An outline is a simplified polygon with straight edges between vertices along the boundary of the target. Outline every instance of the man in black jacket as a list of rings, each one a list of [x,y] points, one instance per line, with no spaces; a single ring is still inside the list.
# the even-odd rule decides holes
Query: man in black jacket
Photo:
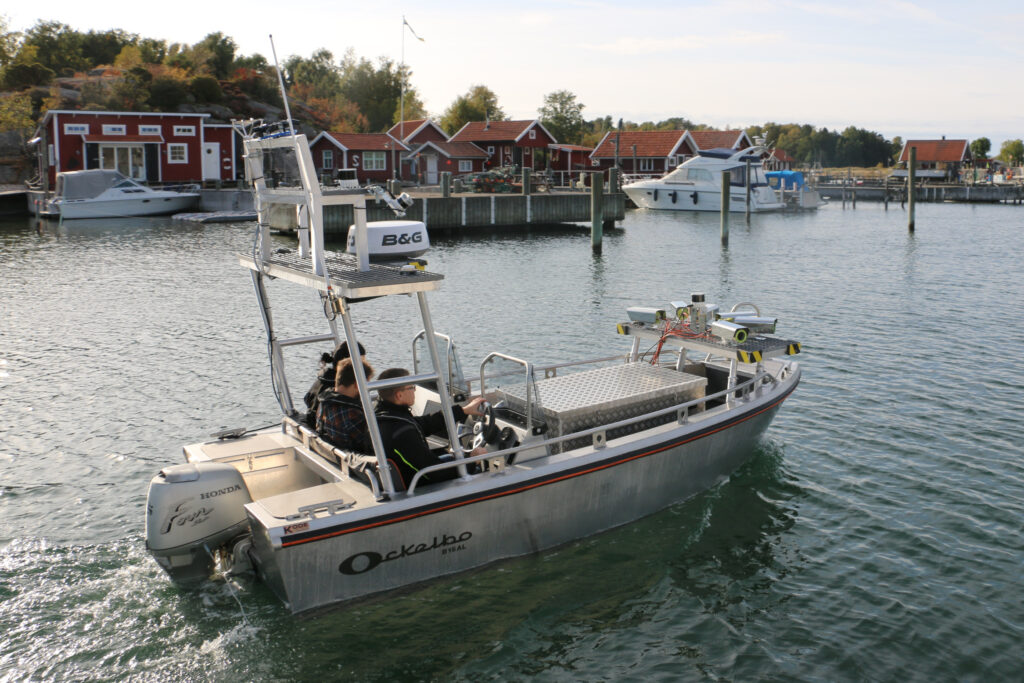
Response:
[[[338,363],[334,388],[319,395],[316,425],[316,431],[330,443],[339,448],[365,453],[373,452],[366,419],[360,398],[352,358],[345,358]],[[362,360],[363,368],[366,378],[371,379],[374,371],[368,362]]]
[[[431,451],[425,436],[434,433],[446,433],[444,418],[441,411],[421,416],[414,416],[409,408],[415,403],[415,384],[378,390],[380,400],[376,409],[376,414],[386,457],[394,464],[402,481],[393,483],[398,487],[405,489],[419,470],[441,462],[438,454]],[[456,422],[464,421],[467,415],[480,416],[479,406],[485,401],[482,397],[475,397],[463,407],[455,405],[452,411]],[[452,467],[420,477],[423,484],[453,479],[459,476],[457,468]],[[393,368],[384,371],[379,375],[378,380],[409,376],[408,369]],[[485,448],[478,448],[469,455],[478,455],[486,452]]]

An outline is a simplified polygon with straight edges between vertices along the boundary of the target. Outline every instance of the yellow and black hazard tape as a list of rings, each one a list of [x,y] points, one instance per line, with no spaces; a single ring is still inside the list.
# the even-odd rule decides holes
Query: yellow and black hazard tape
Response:
[[[787,345],[786,355],[794,355],[800,353],[801,349],[800,343],[795,342]]]
[[[617,333],[621,335],[631,335],[629,323],[619,323],[616,325]]]
[[[748,351],[738,350],[737,353],[741,362],[746,363],[758,363],[762,361],[762,355],[761,351]]]

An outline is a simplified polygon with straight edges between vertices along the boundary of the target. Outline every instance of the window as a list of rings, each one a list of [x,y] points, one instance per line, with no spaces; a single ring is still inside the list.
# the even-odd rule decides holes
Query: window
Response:
[[[89,134],[89,124],[64,123],[64,133],[69,135],[74,134],[82,134],[84,135]]]
[[[188,145],[180,143],[170,143],[168,146],[167,157],[168,155],[168,163],[177,164],[188,163]]]
[[[324,150],[322,153],[322,168],[325,170],[332,170],[334,167],[333,154],[333,150]]]
[[[494,146],[492,145],[491,145],[487,147],[487,151],[488,155],[493,155],[495,150]]]
[[[650,158],[644,158],[639,160],[639,171],[654,171],[654,160]]]
[[[175,136],[195,136],[195,126],[181,126],[175,125],[173,131]]]
[[[529,136],[528,134],[529,139],[536,139],[536,131],[535,129],[531,129],[530,131],[529,129]]]
[[[55,149],[54,144],[50,143],[52,144],[48,144],[48,165],[53,166],[55,165]]]
[[[364,153],[363,158],[363,168],[368,171],[379,170],[387,170],[386,159],[386,153],[382,151],[369,151]]]
[[[126,135],[126,126],[123,124],[104,124],[102,127],[102,131],[104,135]]]
[[[139,131],[139,135],[161,135],[161,127],[158,125],[139,125],[138,129]]]
[[[459,160],[459,173],[472,172],[472,160]]]
[[[706,169],[694,169],[692,168],[688,170],[688,180],[702,182],[713,182],[713,178],[710,171]]]
[[[592,159],[591,164],[592,166],[597,167],[600,165],[600,161],[599,160],[595,158],[596,159]]]

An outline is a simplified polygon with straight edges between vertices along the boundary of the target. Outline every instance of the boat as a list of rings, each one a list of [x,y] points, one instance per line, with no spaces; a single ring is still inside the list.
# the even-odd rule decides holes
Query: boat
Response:
[[[662,178],[641,180],[624,185],[623,190],[638,208],[686,211],[721,211],[722,195],[722,172],[730,171],[729,212],[746,212],[746,173],[750,172],[750,209],[752,213],[779,211],[785,208],[785,203],[768,184],[761,161],[762,147],[752,147],[741,150],[723,149],[702,150]]]
[[[791,170],[768,171],[764,174],[770,186],[778,191],[788,209],[795,210],[813,210],[818,208],[825,202],[817,191],[806,184],[803,173]]]
[[[150,482],[146,515],[146,549],[173,580],[185,584],[248,573],[267,585],[294,614],[305,613],[379,595],[561,545],[634,521],[718,485],[755,453],[760,438],[800,381],[799,343],[775,336],[777,321],[749,302],[721,310],[700,294],[658,306],[629,308],[609,335],[609,348],[600,356],[543,366],[498,349],[485,355],[469,374],[452,335],[434,329],[428,296],[441,289],[444,275],[429,271],[423,262],[378,264],[369,259],[364,205],[373,193],[345,195],[354,207],[357,254],[327,251],[323,237],[323,195],[304,134],[280,133],[256,120],[234,122],[245,145],[246,172],[253,185],[258,216],[254,246],[237,257],[252,279],[266,334],[252,343],[267,343],[273,390],[282,410],[281,424],[251,431],[241,427],[184,447],[184,462],[164,467]],[[368,380],[360,363],[354,365],[359,398],[367,417],[372,453],[339,449],[308,428],[291,395],[282,350],[301,344],[360,345],[352,311],[394,296],[415,298],[409,320],[400,321],[388,305],[391,330],[408,334],[410,377]],[[429,437],[449,455],[405,481],[384,449],[373,407],[375,392],[415,384],[414,414],[441,412],[445,433]],[[271,242],[268,214],[280,191],[265,187],[270,165],[301,179],[300,236],[296,250],[276,248]],[[312,291],[310,311],[324,317],[322,334],[284,338],[275,327],[269,291],[296,286]],[[451,406],[477,394],[487,399],[480,417],[456,424]],[[455,470],[454,479],[425,484],[424,475]],[[392,196],[388,204],[400,218],[404,202]],[[481,445],[487,453],[471,455]]]
[[[91,169],[79,171],[63,172],[57,174],[55,194],[46,203],[40,215],[65,219],[131,217],[169,214],[190,209],[199,199],[198,191],[180,191],[152,189],[133,180],[114,170]]]

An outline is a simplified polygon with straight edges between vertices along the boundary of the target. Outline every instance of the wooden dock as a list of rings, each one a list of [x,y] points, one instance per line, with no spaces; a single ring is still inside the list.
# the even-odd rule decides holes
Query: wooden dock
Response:
[[[918,185],[915,189],[915,200],[921,202],[1003,203],[1021,204],[1024,199],[1024,185],[1008,184],[1003,185],[983,184],[929,184]],[[867,201],[900,203],[906,201],[906,184],[893,182],[887,185],[879,184],[847,185],[834,184],[819,184],[816,188],[821,196],[833,202],[852,201]]]
[[[405,219],[423,221],[430,231],[458,231],[477,228],[554,225],[573,223],[588,223],[591,219],[590,194],[583,192],[546,192],[535,194],[488,194],[462,193],[444,197],[437,195],[414,195],[414,205],[406,211]],[[344,236],[354,221],[352,207],[348,205],[329,205],[324,207],[324,230],[327,235]],[[625,196],[622,192],[602,196],[604,224],[610,228],[625,217]],[[278,230],[293,230],[297,227],[293,205],[276,205],[271,208],[270,226]],[[394,214],[382,201],[367,201],[367,221],[394,220]]]

